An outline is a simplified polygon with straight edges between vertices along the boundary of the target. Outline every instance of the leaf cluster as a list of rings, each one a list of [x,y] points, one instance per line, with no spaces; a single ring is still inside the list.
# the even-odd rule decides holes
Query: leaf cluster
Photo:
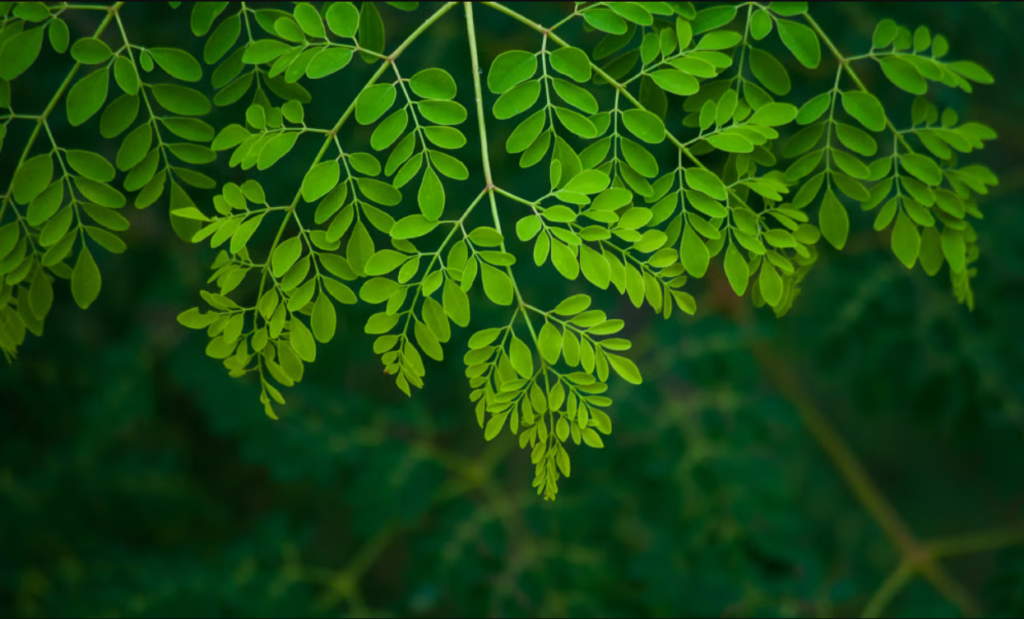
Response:
[[[0,208],[0,348],[12,358],[28,332],[41,336],[57,278],[69,279],[72,296],[84,310],[97,299],[103,283],[94,252],[125,252],[123,207],[166,204],[173,229],[184,240],[218,249],[202,298],[207,306],[180,313],[181,325],[208,333],[207,355],[221,361],[232,377],[257,376],[268,417],[339,329],[338,307],[361,302],[382,307],[363,325],[385,370],[406,395],[423,386],[429,360],[443,361],[453,326],[468,328],[480,302],[510,308],[507,323],[475,330],[464,359],[478,424],[489,441],[508,429],[531,452],[537,492],[551,500],[571,470],[568,442],[600,449],[612,426],[606,389],[613,373],[633,385],[643,382],[619,318],[611,318],[582,293],[535,305],[523,283],[521,261],[552,268],[568,281],[615,292],[664,316],[698,309],[686,285],[721,266],[733,291],[783,316],[822,250],[820,240],[842,250],[850,237],[850,209],[875,212],[874,230],[888,230],[896,259],[934,276],[946,265],[956,298],[972,308],[978,246],[972,220],[983,217],[977,200],[999,181],[987,167],[959,161],[995,137],[994,131],[933,103],[933,86],[971,91],[993,77],[972,61],[947,61],[948,42],[922,25],[913,31],[887,19],[878,24],[867,53],[843,57],[800,1],[699,6],[686,2],[581,3],[559,23],[547,28],[496,2],[483,4],[537,35],[536,47],[505,50],[483,66],[472,5],[455,4],[297,3],[285,9],[221,2],[174,6],[204,43],[202,62],[182,49],[147,47],[131,41],[121,17],[123,2],[100,8],[101,22],[89,36],[73,36],[62,14],[90,8],[19,1],[0,9],[0,148],[10,122],[33,125]],[[472,65],[473,92],[460,92],[451,67],[418,67],[407,51],[426,44],[440,22],[462,22]],[[17,87],[41,52],[44,38],[74,66],[41,114],[20,113]],[[312,82],[356,73],[374,71],[356,91],[344,93],[337,118],[323,127],[305,117]],[[117,155],[60,147],[50,117],[59,110],[73,128],[96,122]],[[901,129],[861,76],[871,70],[912,96],[909,125]],[[794,61],[803,79],[834,68],[830,88],[804,101],[793,101]],[[424,19],[402,42],[388,38],[385,17],[390,10],[418,10]],[[264,186],[284,161],[302,162],[303,178],[273,180],[294,190],[291,201],[269,196]],[[521,196],[511,179],[531,168],[548,180],[545,195]],[[453,186],[485,181],[475,200],[459,204]],[[237,172],[239,183],[208,175],[218,157]],[[233,121],[217,128],[200,119],[220,107]],[[468,132],[481,144],[480,170],[467,155]],[[574,27],[595,44],[571,45],[561,34]],[[488,142],[488,127],[508,128],[504,145]],[[209,79],[212,98],[192,86]],[[217,194],[197,201],[196,190]]]

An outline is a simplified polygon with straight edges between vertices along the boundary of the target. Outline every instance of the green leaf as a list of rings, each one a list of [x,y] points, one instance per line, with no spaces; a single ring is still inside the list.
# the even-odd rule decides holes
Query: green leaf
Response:
[[[509,415],[507,412],[502,414],[494,415],[488,421],[485,430],[484,437],[485,441],[493,440],[501,432]]]
[[[397,95],[395,87],[391,84],[376,84],[363,90],[356,99],[356,108],[355,113],[357,122],[366,125],[376,122],[393,104]]]
[[[676,32],[680,50],[686,49],[692,41],[693,31],[690,22],[682,19],[676,18]],[[719,9],[729,7],[715,7]],[[733,16],[735,16],[735,9],[733,12]]]
[[[370,51],[383,54],[385,47],[385,27],[374,2],[363,2],[361,6],[358,42],[360,46]],[[376,62],[376,58],[364,52],[361,56],[366,63]]]
[[[302,254],[302,242],[301,237],[293,237],[286,240],[279,245],[274,252],[272,260],[272,266],[275,277],[281,278],[296,262]]]
[[[312,334],[302,321],[295,316],[293,316],[290,322],[291,333],[290,334],[290,340],[291,346],[295,351],[299,358],[308,363],[314,362],[316,358],[316,345]]]
[[[819,226],[822,234],[837,250],[842,250],[846,242],[849,230],[849,218],[847,212],[833,192],[829,187],[825,193],[819,213]]]
[[[610,282],[610,266],[605,256],[586,245],[580,245],[580,265],[582,272],[586,279],[601,289],[607,289]]]
[[[13,35],[0,48],[0,79],[11,81],[19,77],[34,63],[42,48],[43,27],[35,27]]]
[[[734,244],[730,243],[725,255],[724,265],[725,271],[730,284],[737,296],[742,296],[747,288],[750,276],[748,264]]]
[[[907,172],[928,185],[933,186],[937,186],[942,183],[943,176],[941,170],[934,160],[926,156],[912,153],[899,155],[899,160],[901,165]]]
[[[891,244],[893,251],[897,257],[908,269],[912,269],[918,257],[921,245],[921,238],[917,228],[902,211],[898,216],[892,233]]]
[[[500,120],[511,118],[529,109],[538,100],[541,90],[540,80],[532,80],[513,87],[500,96],[494,104],[492,111],[495,117]]]
[[[190,24],[192,31],[195,36],[205,36],[208,32],[216,18],[219,16],[228,5],[228,2],[206,2],[202,3],[196,3],[193,7]]]
[[[654,81],[657,86],[666,91],[681,96],[688,96],[697,93],[700,87],[698,81],[691,75],[675,70],[659,70],[649,74],[649,77]]]
[[[586,89],[561,79],[556,78],[552,78],[551,82],[558,96],[568,103],[588,114],[596,114],[599,108],[597,101]],[[528,84],[533,84],[537,82],[528,82]],[[595,136],[597,129],[595,125]]]
[[[625,357],[610,353],[605,353],[608,362],[618,375],[628,382],[637,385],[642,384],[642,377],[637,367],[633,361]]]
[[[708,33],[701,39],[696,48],[698,50],[706,50],[715,51],[726,50],[736,46],[743,40],[743,36],[738,32],[726,30],[721,30]]]
[[[442,300],[445,312],[454,323],[462,327],[468,326],[470,319],[470,306],[468,296],[459,286],[449,279],[445,281]]]
[[[206,64],[214,64],[220,61],[223,57],[236,43],[241,32],[241,15],[237,13],[224,20],[210,36],[205,44],[203,57]]]
[[[28,160],[17,169],[12,184],[13,192],[15,201],[21,204],[28,204],[49,186],[53,176],[53,161],[51,155],[43,154]]]
[[[317,340],[322,343],[327,343],[331,341],[335,334],[337,323],[336,311],[333,304],[325,293],[320,295],[315,303],[311,318],[312,331]]]
[[[923,95],[927,93],[928,87],[927,83],[915,66],[909,62],[896,56],[885,56],[877,59],[886,77],[896,86],[912,94]]]
[[[69,29],[65,21],[58,17],[53,19],[48,28],[48,36],[50,43],[54,50],[61,54],[68,50],[70,39]]]
[[[588,170],[582,172],[571,179],[563,188],[564,191],[580,193],[588,195],[602,192],[608,187],[611,181],[607,173],[599,170]]]
[[[242,62],[246,64],[262,64],[270,62],[293,48],[286,43],[275,39],[260,39],[250,44],[246,49],[242,58]]]
[[[439,147],[447,149],[459,149],[466,145],[466,139],[464,134],[456,128],[448,127],[429,126],[423,127],[423,131],[429,141]]]
[[[971,81],[982,84],[994,84],[994,78],[989,72],[979,65],[970,61],[955,61],[947,64],[946,66],[953,71],[963,77]]]
[[[878,132],[884,130],[886,123],[886,118],[884,110],[879,100],[873,95],[866,92],[853,91],[842,93],[842,102],[844,110],[856,119],[864,126],[870,130]]]
[[[158,103],[167,110],[175,114],[186,116],[201,116],[207,114],[211,108],[209,100],[200,92],[190,88],[168,84],[154,84],[150,89]]]
[[[576,294],[564,300],[552,310],[554,313],[565,316],[573,316],[589,308],[591,304],[591,299],[588,295],[582,294]]]
[[[417,108],[424,118],[434,123],[442,125],[455,125],[460,124],[466,120],[467,116],[467,109],[459,103],[454,101],[429,100],[420,102]]]
[[[731,22],[737,16],[737,8],[734,6],[715,6],[698,11],[696,15],[693,19],[693,34],[699,34],[719,28]]]
[[[106,100],[108,89],[109,77],[108,68],[104,67],[95,71],[76,83],[71,89],[67,97],[67,114],[69,123],[73,126],[80,126],[100,110]]]
[[[71,283],[71,288],[74,300],[81,309],[88,309],[98,296],[101,288],[102,281],[101,274],[88,248],[83,246],[80,252],[72,274]]]
[[[687,225],[684,230],[680,248],[680,257],[683,265],[687,272],[698,278],[703,277],[708,269],[710,258],[710,253],[706,246],[693,229],[693,225]]]
[[[469,172],[465,165],[459,160],[445,153],[438,151],[429,151],[430,160],[438,172],[450,178],[457,180],[467,180],[469,177]]]
[[[876,25],[872,39],[872,48],[883,48],[889,46],[895,39],[898,33],[898,26],[892,19],[883,19]]]
[[[512,283],[506,274],[497,268],[489,265],[485,263],[481,263],[480,270],[481,277],[485,293],[492,302],[498,305],[510,305],[513,300],[513,288]]]
[[[409,84],[415,94],[425,99],[434,99],[449,100],[454,98],[457,92],[456,83],[448,72],[440,68],[428,68],[417,73],[411,78]]]
[[[570,47],[557,49],[550,53],[549,60],[552,68],[556,71],[580,83],[586,82],[591,79],[591,64],[587,54],[578,48]]]
[[[328,26],[333,33],[340,37],[347,38],[354,38],[359,26],[360,17],[359,12],[351,2],[333,2],[329,4],[325,15]]]
[[[373,179],[365,178],[357,178],[356,181],[360,190],[368,199],[384,206],[394,206],[400,203],[402,198],[401,193],[390,184]]]
[[[518,84],[534,76],[537,69],[537,59],[535,54],[520,50],[510,50],[499,55],[492,63],[489,69],[487,79],[488,88],[492,93],[499,94],[506,92]]]
[[[643,141],[652,144],[658,144],[664,140],[666,133],[664,124],[661,119],[652,113],[641,109],[632,109],[621,113],[622,120],[627,129],[638,138]]]
[[[509,356],[512,365],[522,379],[531,378],[533,374],[533,360],[531,351],[524,342],[513,334],[509,349]]]
[[[79,150],[70,150],[65,153],[66,159],[71,168],[83,176],[98,182],[109,182],[113,180],[115,176],[115,169],[105,158],[92,152]]]
[[[816,96],[805,103],[800,109],[797,118],[797,123],[801,125],[807,125],[816,121],[828,110],[831,102],[831,93],[827,92]]]
[[[31,201],[27,210],[26,215],[29,224],[37,228],[49,220],[58,210],[62,206],[64,195],[64,179],[59,179],[52,183],[41,193]]]
[[[820,46],[817,34],[809,27],[793,21],[778,19],[776,23],[780,37],[785,45],[804,66],[811,69],[817,68],[821,58]]]
[[[772,127],[784,125],[793,121],[798,116],[798,109],[793,105],[786,103],[780,103],[772,102],[762,106],[746,121],[751,124],[758,124]]]
[[[943,229],[941,236],[941,243],[942,251],[951,269],[954,273],[962,273],[966,265],[966,247],[963,233],[948,226]]]
[[[417,196],[418,204],[421,212],[425,218],[431,221],[435,221],[439,219],[443,212],[445,204],[445,194],[444,189],[437,175],[431,167],[428,167],[424,173]]]
[[[472,230],[469,235],[469,239],[473,244],[484,247],[498,247],[504,242],[504,237],[495,229],[490,227],[482,226]]]
[[[365,282],[362,286],[359,293],[359,297],[365,301],[372,304],[377,304],[385,302],[390,296],[401,287],[398,283],[388,279],[380,277],[375,277]]]
[[[305,75],[311,79],[321,79],[339,71],[349,64],[353,55],[353,51],[346,48],[329,48],[320,51],[311,60],[306,68]]]
[[[448,319],[441,304],[431,297],[426,297],[421,310],[424,322],[433,334],[440,342],[445,343],[449,341],[451,336],[451,330]]]
[[[312,5],[303,3],[296,6],[293,13],[295,19],[306,35],[316,38],[326,38],[326,33],[323,22],[318,12]]]
[[[152,144],[152,130],[150,124],[142,124],[126,136],[119,149],[115,161],[119,170],[126,171],[132,169],[142,161],[146,156]]]
[[[567,279],[574,280],[578,277],[579,271],[579,264],[576,255],[573,250],[564,243],[555,240],[551,242],[551,256],[552,262],[561,275]],[[546,241],[548,237],[546,235],[542,235],[536,244],[540,245],[541,241]]]
[[[921,240],[919,255],[920,263],[925,272],[930,276],[936,275],[941,268],[943,261],[943,252],[941,238],[937,229],[933,227],[929,227],[924,229]]]
[[[653,23],[653,18],[650,12],[639,3],[631,2],[614,2],[606,5],[625,19],[642,26],[651,26]]]
[[[91,65],[103,63],[110,59],[113,54],[108,45],[101,40],[94,38],[80,38],[71,47],[71,54],[73,59],[85,65]]]
[[[199,81],[202,77],[202,70],[198,61],[185,51],[173,48],[148,48],[149,52],[159,67],[170,75],[183,81],[192,82]]]
[[[376,127],[370,139],[370,144],[373,149],[378,151],[383,150],[391,146],[402,134],[405,130],[408,124],[408,114],[405,108],[401,108],[390,115]]]
[[[561,352],[562,342],[562,335],[558,328],[546,321],[541,329],[538,338],[538,349],[542,357],[547,363],[552,364],[557,362]]]
[[[540,135],[545,125],[546,117],[546,109],[539,109],[516,127],[508,138],[506,145],[506,150],[510,153],[519,153],[525,151]]]
[[[705,169],[691,167],[685,169],[685,178],[687,186],[694,190],[698,191],[723,202],[727,196],[725,185],[717,175]]]
[[[372,276],[380,276],[389,274],[411,258],[408,255],[391,249],[384,249],[377,252],[366,262],[365,269],[366,274]]]
[[[860,155],[869,157],[875,155],[877,151],[877,142],[867,133],[855,127],[844,123],[836,122],[835,125],[837,136],[842,144]]]
[[[781,96],[789,94],[791,87],[791,82],[788,73],[782,64],[773,55],[756,48],[750,48],[749,62],[751,70],[756,78],[770,91],[775,94]]]
[[[438,225],[436,220],[430,220],[422,215],[414,214],[403,218],[397,221],[392,228],[390,232],[391,237],[395,239],[411,239],[420,237],[425,235],[432,231]]]
[[[337,161],[333,160],[317,164],[307,172],[302,183],[301,190],[303,198],[308,202],[313,202],[321,198],[331,191],[338,184],[340,177],[340,168]]]
[[[601,8],[593,8],[583,12],[584,20],[591,26],[600,31],[615,35],[619,35],[624,34],[627,30],[627,25],[625,21],[614,12]]]
[[[781,277],[773,266],[767,261],[762,261],[759,279],[759,290],[761,295],[770,306],[775,307],[780,303],[784,290],[783,282]]]

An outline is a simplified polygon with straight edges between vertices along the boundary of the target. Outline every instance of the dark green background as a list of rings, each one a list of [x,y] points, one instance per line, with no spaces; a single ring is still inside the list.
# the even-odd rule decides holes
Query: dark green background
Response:
[[[132,214],[126,256],[102,256],[103,293],[91,310],[79,311],[62,284],[43,339],[29,338],[16,362],[0,371],[0,614],[23,616],[319,616],[356,615],[840,616],[858,612],[899,561],[898,553],[856,500],[768,372],[775,365],[796,376],[800,391],[840,432],[906,522],[923,538],[1009,527],[1024,522],[1023,384],[1024,228],[1022,197],[1024,12],[1019,5],[990,3],[817,3],[811,10],[846,54],[865,52],[874,26],[883,15],[948,36],[954,57],[983,63],[998,80],[970,95],[933,87],[934,101],[994,127],[1001,137],[977,157],[1000,175],[1001,183],[982,204],[975,312],[954,303],[945,269],[935,279],[904,269],[858,210],[847,252],[824,250],[791,314],[780,320],[758,309],[740,326],[720,266],[693,287],[699,314],[665,321],[611,294],[599,296],[601,307],[624,320],[646,383],[637,389],[613,380],[615,430],[602,451],[573,448],[573,477],[562,482],[557,503],[543,503],[531,490],[532,466],[508,434],[486,445],[472,411],[460,356],[470,331],[457,331],[442,363],[428,363],[427,387],[407,400],[384,375],[361,326],[372,309],[363,305],[341,309],[339,328],[275,422],[264,417],[253,382],[234,380],[203,352],[207,339],[176,324],[176,313],[197,304],[213,251],[179,242],[168,227],[165,204]],[[991,616],[1024,614],[1024,551],[1006,548],[945,563]],[[403,74],[436,64],[459,78],[460,102],[473,105],[462,9],[457,7],[405,56]],[[203,49],[188,31],[187,9],[153,4],[123,10],[134,37],[146,45]],[[372,70],[357,60],[343,75],[315,86],[306,118],[331,126]],[[539,36],[489,9],[475,9],[485,63],[508,48],[537,49]],[[542,194],[546,175],[499,156],[511,124],[489,121],[497,183],[526,196]],[[902,616],[952,616],[958,612],[923,579],[915,579],[887,611]],[[15,86],[15,96],[45,102],[69,65],[50,50]],[[523,293],[538,303],[588,289],[548,269],[533,271]],[[794,76],[794,103],[828,87],[830,67],[808,73],[781,52]],[[310,158],[299,155],[279,165],[264,181],[291,197]],[[382,5],[390,49],[423,19],[428,6],[408,15]],[[868,69],[864,77],[902,124],[909,118],[909,99]],[[61,141],[116,153],[116,143],[100,144],[96,118],[79,131],[60,131]],[[495,325],[507,315],[476,293],[473,329]],[[571,4],[521,7],[538,22],[553,24]],[[96,15],[76,11],[69,20],[75,37],[92,32]],[[19,147],[12,131],[0,159],[4,184]],[[475,177],[450,194],[449,205],[462,204],[482,186]],[[245,109],[246,100],[207,119],[214,124],[232,122]],[[564,35],[589,46],[597,40],[573,23]],[[478,144],[472,137],[461,155],[478,170]],[[504,201],[506,227],[515,223],[515,206]],[[369,133],[361,128],[343,138],[355,145]],[[225,165],[223,181],[244,179]],[[768,351],[759,361],[750,350],[756,343]]]

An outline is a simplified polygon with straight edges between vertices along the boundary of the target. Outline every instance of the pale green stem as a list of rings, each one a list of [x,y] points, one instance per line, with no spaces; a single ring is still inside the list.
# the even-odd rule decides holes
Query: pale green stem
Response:
[[[895,596],[900,592],[913,576],[915,572],[914,567],[908,562],[904,561],[898,567],[883,583],[866,605],[862,613],[861,618],[879,618]]]
[[[495,195],[495,187],[489,159],[488,144],[480,73],[479,56],[477,46],[472,2],[464,2],[471,58],[475,100],[481,149],[481,153],[486,185],[486,190],[490,202],[493,222],[496,230],[501,234],[502,230]],[[518,286],[510,268],[506,266],[506,271],[511,282],[520,308],[525,304]],[[528,328],[535,342],[537,337],[528,315],[523,312]],[[500,248],[502,252],[507,252],[503,239]]]

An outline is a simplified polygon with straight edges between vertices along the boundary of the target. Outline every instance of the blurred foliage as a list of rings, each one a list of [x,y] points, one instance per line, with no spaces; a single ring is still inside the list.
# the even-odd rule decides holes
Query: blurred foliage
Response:
[[[777,321],[768,310],[740,312],[722,272],[712,272],[697,290],[699,315],[663,321],[608,295],[605,309],[626,319],[646,385],[636,389],[613,384],[616,432],[603,452],[576,455],[588,475],[571,479],[557,503],[543,503],[528,489],[532,471],[525,458],[507,458],[516,438],[481,442],[457,355],[436,366],[424,391],[407,400],[383,374],[361,329],[371,310],[362,304],[345,310],[337,334],[274,423],[262,415],[256,383],[232,380],[204,353],[205,335],[184,331],[174,320],[203,282],[212,250],[179,242],[158,211],[132,212],[128,257],[103,259],[104,293],[89,312],[78,311],[66,289],[58,291],[45,338],[29,338],[15,363],[0,370],[0,610],[6,616],[564,616],[847,616],[861,613],[902,558],[805,426],[801,405],[830,420],[911,530],[923,540],[1012,528],[1024,520],[1022,431],[1024,427],[1024,340],[1016,335],[1024,307],[1024,217],[1021,213],[1024,84],[1016,79],[1024,44],[1017,31],[1024,9],[1016,4],[835,3],[812,9],[843,51],[861,49],[882,16],[944,33],[958,54],[987,66],[998,82],[967,100],[943,89],[944,103],[995,127],[1001,137],[981,157],[1004,181],[985,204],[974,313],[954,303],[945,280],[903,269],[865,216],[854,221],[848,256],[825,250],[790,315]],[[1007,543],[973,544],[983,552],[956,554],[942,564],[987,617],[1024,614],[1024,551]],[[960,610],[927,579],[917,575],[884,610],[892,616],[957,616]],[[126,14],[153,42],[202,48],[160,25],[172,8],[142,3]],[[508,34],[480,41],[487,58],[535,36],[492,11],[479,10],[480,29]],[[419,52],[430,62],[469,63],[454,17]],[[523,9],[532,19],[550,24],[566,7],[537,5]],[[386,16],[400,33],[415,29],[420,16],[392,11]],[[315,93],[308,113],[337,114],[331,93]],[[537,289],[564,290],[559,275],[537,271]],[[37,86],[43,94],[61,77],[41,71]],[[795,378],[796,394],[777,380],[780,370]],[[455,333],[452,348],[465,347],[466,332]]]

